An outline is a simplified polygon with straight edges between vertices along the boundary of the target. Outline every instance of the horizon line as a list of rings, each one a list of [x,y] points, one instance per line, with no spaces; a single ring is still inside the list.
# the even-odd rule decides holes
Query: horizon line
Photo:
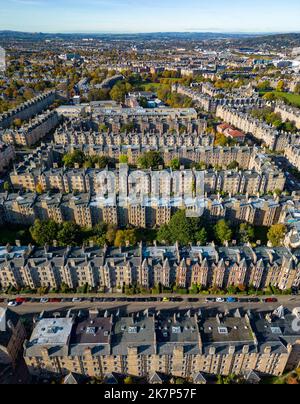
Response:
[[[10,29],[1,29],[0,33],[14,33],[33,34],[56,35],[95,35],[135,35],[158,34],[195,34],[199,33],[208,34],[232,35],[236,34],[243,35],[264,35],[299,34],[300,30],[298,31],[294,30],[290,31],[233,31],[201,30],[193,30],[193,29],[181,31],[144,31],[146,32],[138,31],[26,31]]]

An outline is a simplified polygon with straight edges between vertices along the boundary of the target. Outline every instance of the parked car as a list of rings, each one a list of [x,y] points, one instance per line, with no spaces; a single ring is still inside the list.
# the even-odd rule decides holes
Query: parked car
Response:
[[[223,298],[217,298],[216,301],[218,303],[225,303],[225,299]]]
[[[278,299],[274,298],[267,298],[263,301],[266,303],[277,303],[278,301]]]
[[[83,301],[83,299],[81,298],[73,298],[72,301],[74,303],[79,303]]]
[[[9,301],[8,304],[9,307],[17,307],[19,304],[15,301]]]
[[[49,302],[49,299],[47,298],[41,298],[40,301],[40,303],[45,304]]]
[[[59,303],[63,300],[60,298],[50,298],[49,301],[51,303]]]
[[[206,298],[205,301],[207,303],[215,303],[216,301],[216,299],[214,298]]]
[[[19,297],[18,296],[15,300],[18,304],[22,304],[27,302],[27,298]]]
[[[236,303],[237,302],[237,298],[232,297],[228,297],[230,298],[227,298],[227,303]]]

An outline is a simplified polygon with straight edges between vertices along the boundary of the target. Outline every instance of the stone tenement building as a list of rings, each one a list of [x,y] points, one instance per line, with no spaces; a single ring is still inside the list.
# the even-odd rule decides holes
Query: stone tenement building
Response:
[[[143,200],[139,202],[130,200],[120,201],[116,198],[99,198],[95,195],[81,193],[73,194],[46,194],[38,195],[34,193],[24,194],[0,194],[0,224],[32,225],[36,219],[45,220],[53,220],[58,223],[66,221],[72,221],[82,227],[91,228],[101,222],[120,227],[133,226],[140,228],[148,228],[159,227],[170,222],[172,215],[179,209],[185,209],[190,212],[204,217],[206,221],[213,224],[219,220],[225,218],[234,224],[247,223],[259,226],[270,226],[279,222],[283,224],[290,205],[290,201],[267,198],[251,198],[241,196],[229,198],[213,197],[186,201],[182,198],[167,199],[163,201],[152,200]]]
[[[129,164],[137,166],[140,157],[145,153],[151,151],[158,151],[167,166],[175,158],[180,160],[181,164],[202,163],[209,167],[217,166],[226,169],[229,164],[236,161],[241,169],[248,169],[250,160],[253,153],[253,148],[247,147],[202,147],[204,146],[196,147],[188,147],[184,146],[176,147],[164,146],[160,147],[156,146],[130,145],[112,146],[89,145],[83,146],[75,146],[71,145],[68,147],[64,147],[65,151],[73,151],[78,149],[83,151],[90,156],[95,156],[95,155],[108,157],[117,163],[121,156],[127,156]]]
[[[0,128],[5,129],[10,127],[15,119],[27,120],[40,113],[44,110],[48,108],[54,101],[56,97],[56,91],[51,90],[28,101],[22,104],[14,109],[10,110],[7,112],[0,115]]]
[[[2,140],[9,144],[14,144],[22,146],[32,146],[42,139],[46,135],[59,124],[60,118],[56,111],[48,111],[43,114],[39,115],[32,120],[27,124],[23,126],[19,129],[7,129],[2,132]]]
[[[207,89],[205,85],[197,87],[197,89],[192,88],[183,86],[175,83],[172,87],[172,91],[186,96],[190,98],[199,106],[206,112],[216,112],[218,106],[234,106],[238,107],[245,106],[260,106],[263,102],[262,100],[256,97],[245,97],[223,98],[216,98],[220,94],[218,90]]]
[[[25,328],[18,315],[14,312],[8,309],[0,308],[0,365],[11,365],[15,366],[20,352],[23,346],[26,336]]]
[[[233,313],[221,313],[214,315],[207,311],[170,313],[145,311],[134,313],[128,317],[106,313],[101,317],[97,311],[90,312],[88,316],[76,316],[69,313],[65,318],[52,318],[40,317],[36,324],[30,339],[25,345],[24,358],[31,374],[40,377],[63,377],[71,372],[79,375],[104,379],[111,373],[151,378],[154,372],[168,376],[182,377],[195,382],[200,375],[227,375],[232,374],[244,376],[252,371],[262,374],[279,376],[293,364],[299,364],[299,347],[300,333],[292,329],[292,322],[299,320],[299,311],[288,312],[281,307],[273,312],[266,312],[258,315],[250,311],[245,313],[238,310]]]
[[[57,112],[65,118],[70,120],[66,125],[69,131],[91,131],[95,135],[99,130],[104,133],[111,133],[116,134],[129,132],[131,131],[144,134],[149,133],[163,134],[168,133],[195,133],[200,134],[205,133],[207,126],[207,121],[203,119],[198,119],[196,111],[192,109],[160,109],[162,110],[152,109],[148,110],[131,108],[117,109],[118,113],[113,113],[107,109],[100,109],[98,114],[92,114],[90,111],[90,120],[82,119],[78,120],[77,116],[87,110],[82,104],[77,106],[63,106],[57,109]],[[87,109],[93,110],[93,106]]]
[[[196,110],[193,108],[172,108],[168,107],[158,108],[124,108],[120,106],[116,106],[112,108],[107,108],[104,106],[91,103],[89,107],[87,108],[87,112],[91,112],[92,116],[98,121],[102,119],[108,119],[120,118],[121,120],[126,119],[130,120],[147,118],[148,119],[157,119],[161,120],[161,121],[165,119],[178,120],[182,119],[188,121],[196,120],[198,116]]]
[[[184,117],[186,116],[173,117],[147,116],[141,116],[133,117],[127,114],[119,116],[115,116],[111,118],[108,116],[98,116],[97,119],[100,127],[103,126],[108,132],[116,134],[121,132],[125,132],[127,128],[126,125],[129,125],[130,129],[140,133],[154,132],[159,134],[170,133],[194,133],[201,134],[205,132],[207,128],[207,122],[201,119],[197,119],[197,117]]]
[[[287,106],[284,104],[280,104],[275,106],[275,113],[279,113],[281,116],[283,121],[289,121],[294,122],[297,128],[300,129],[300,112],[298,108]]]
[[[252,195],[272,193],[276,190],[284,191],[286,179],[284,173],[273,166],[262,166],[258,171],[252,170],[243,171],[235,170],[224,170],[220,171],[212,170],[199,171],[195,170],[186,170],[174,171],[170,169],[154,171],[150,170],[131,170],[127,164],[120,164],[118,170],[84,169],[69,169],[65,168],[49,169],[34,168],[22,165],[15,169],[10,175],[11,182],[15,190],[23,190],[35,192],[38,186],[45,192],[55,190],[64,193],[78,192],[83,193],[88,192],[103,197],[108,194],[127,197],[133,200],[151,196],[158,198],[162,196],[167,197],[175,196],[180,197],[201,197],[207,194],[214,194],[220,192],[233,195],[246,194]]]
[[[277,131],[274,127],[267,124],[259,120],[254,118],[248,113],[244,112],[242,110],[228,106],[218,106],[216,112],[217,117],[247,133],[249,133],[259,140],[260,140],[268,147],[272,150],[280,151],[284,150],[290,143],[295,144],[300,144],[300,138],[299,133],[293,134],[282,132]]]
[[[284,154],[285,156],[292,165],[299,170],[300,170],[300,145],[292,145],[292,144],[285,148]]]
[[[257,289],[264,288],[271,285],[284,291],[300,285],[300,255],[299,250],[292,252],[286,248],[271,248],[231,247],[217,248],[213,246],[193,247],[182,249],[177,245],[170,247],[144,247],[141,243],[140,247],[119,249],[104,247],[71,247],[66,248],[45,246],[45,248],[5,246],[0,248],[0,284],[3,289],[13,286],[18,289],[27,287],[33,289],[48,287],[52,289],[59,289],[64,283],[71,289],[87,285],[93,288],[109,291],[121,290],[123,286],[129,286],[136,285],[148,289],[158,285],[169,288],[175,285],[179,288],[186,289],[196,285],[206,288],[222,289],[231,287],[252,286]]]
[[[9,166],[11,162],[15,160],[15,152],[14,148],[10,145],[6,145],[6,144],[0,142],[0,174],[4,173],[7,169]]]
[[[54,137],[55,145],[91,145],[114,146],[128,145],[129,146],[149,146],[161,149],[165,147],[190,147],[213,146],[214,142],[214,136],[206,134],[199,135],[198,132],[187,134],[157,133],[121,133],[117,134],[107,133],[101,133],[89,131],[78,131],[64,126],[55,131]]]

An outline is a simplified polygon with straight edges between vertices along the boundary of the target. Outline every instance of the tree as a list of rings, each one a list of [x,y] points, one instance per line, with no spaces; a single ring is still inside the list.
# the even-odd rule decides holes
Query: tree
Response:
[[[149,169],[151,168],[156,169],[160,166],[164,164],[164,162],[162,158],[160,153],[155,151],[151,151],[143,154],[138,160],[138,165],[143,169]]]
[[[59,231],[57,235],[57,239],[60,245],[63,246],[75,246],[79,243],[80,233],[80,227],[76,224],[72,222],[64,222],[61,229]]]
[[[223,219],[219,221],[218,222],[214,228],[215,234],[215,236],[218,241],[223,244],[226,242],[227,242],[231,241],[232,237],[232,231],[227,221]]]
[[[115,242],[114,243],[115,247],[124,247],[128,245],[128,244],[131,246],[135,245],[137,242],[137,238],[136,231],[133,229],[129,229],[131,230],[118,230],[116,234]]]
[[[270,81],[266,80],[264,81],[260,83],[259,83],[257,87],[259,91],[263,91],[261,92],[267,91],[271,89]]]
[[[170,224],[169,222],[169,229],[170,239],[169,241],[174,244],[177,240],[181,245],[187,245],[191,242],[193,237],[190,220],[186,217],[186,212],[183,210],[179,210],[171,219]]]
[[[20,128],[22,125],[22,120],[18,118],[16,118],[13,122],[13,126],[17,128]]]
[[[75,164],[79,164],[81,167],[85,161],[85,156],[83,152],[79,150],[75,150],[74,152],[65,154],[62,160],[65,166],[69,168],[75,167],[74,166]]]
[[[262,97],[267,101],[271,101],[271,102],[276,100],[277,97],[276,96],[273,92],[268,92]]]
[[[239,163],[236,161],[234,161],[230,163],[227,167],[228,170],[233,170],[237,168],[239,168]]]
[[[273,247],[278,247],[282,245],[285,237],[286,231],[286,226],[283,224],[276,224],[272,226],[271,227],[267,236],[270,243],[271,243]]]
[[[169,227],[168,225],[165,225],[161,226],[158,232],[157,238],[159,242],[159,243],[163,244],[167,244],[171,243],[171,239],[172,239],[169,229]]]
[[[248,243],[254,240],[255,236],[255,232],[253,227],[250,225],[246,223],[242,223],[239,228],[239,234],[240,242],[243,243]]]
[[[285,82],[282,80],[280,80],[277,84],[276,91],[281,92],[283,92],[285,88]]]
[[[294,91],[294,93],[300,95],[300,83],[299,83],[295,86]]]
[[[197,242],[198,243],[203,246],[205,246],[207,242],[208,237],[207,232],[205,228],[203,228],[197,232],[196,233],[195,237]]]
[[[180,168],[180,160],[178,158],[174,158],[170,163],[170,168],[174,171],[179,170]]]
[[[3,187],[3,188],[5,192],[9,192],[11,188],[10,183],[7,181],[5,181]]]
[[[43,188],[41,184],[39,184],[41,183],[37,184],[36,188],[36,192],[39,194],[42,194],[43,192]]]
[[[109,245],[113,245],[116,237],[117,230],[115,226],[109,225],[106,234],[106,240]]]
[[[109,94],[110,94],[111,99],[118,102],[123,102],[125,99],[125,95],[126,97],[127,90],[126,86],[122,83],[118,82],[120,83],[115,84]]]
[[[120,155],[119,159],[119,163],[122,164],[128,164],[128,156],[126,155]]]
[[[34,225],[30,228],[30,233],[32,238],[39,246],[43,246],[46,244],[50,244],[55,240],[57,239],[59,228],[58,224],[53,221],[42,221],[38,219],[34,221]]]
[[[219,146],[223,147],[227,145],[228,143],[228,139],[224,134],[218,133],[217,133],[215,137],[215,146]]]

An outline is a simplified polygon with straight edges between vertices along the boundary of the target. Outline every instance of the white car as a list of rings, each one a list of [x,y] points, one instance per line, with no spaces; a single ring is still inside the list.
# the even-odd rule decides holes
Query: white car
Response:
[[[18,306],[18,303],[15,301],[12,301],[8,302],[8,304],[9,307],[14,307]]]
[[[82,302],[82,298],[73,298],[72,301],[74,303],[78,303]]]
[[[40,303],[45,304],[43,303],[48,303],[49,301],[49,299],[47,298],[41,298],[40,301]]]
[[[225,299],[223,298],[217,298],[216,301],[218,303],[224,303],[225,301]]]

